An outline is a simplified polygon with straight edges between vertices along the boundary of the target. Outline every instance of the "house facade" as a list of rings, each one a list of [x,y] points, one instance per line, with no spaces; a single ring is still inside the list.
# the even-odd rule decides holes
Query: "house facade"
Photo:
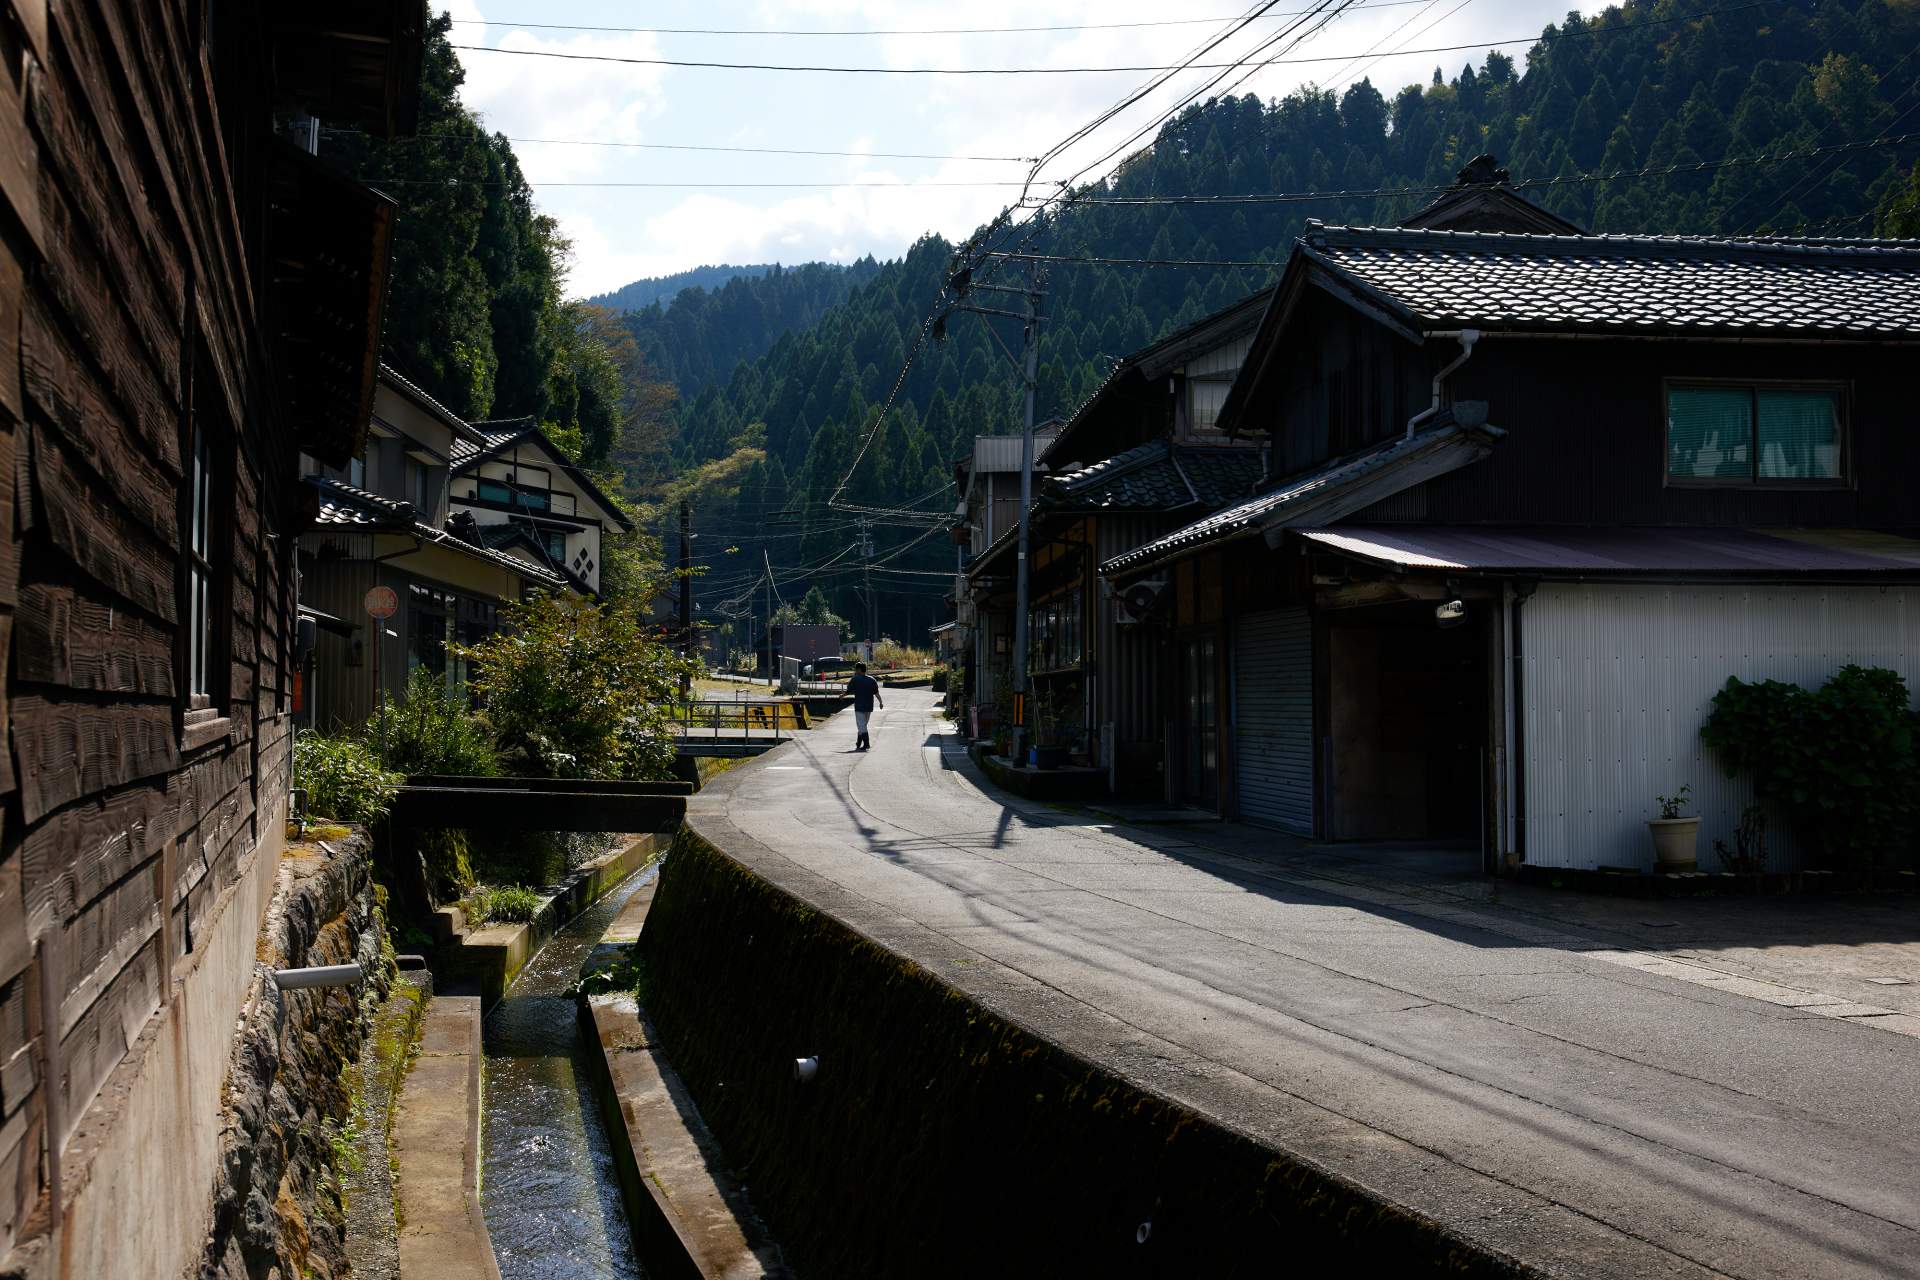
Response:
[[[9,652],[4,696],[10,748],[0,759],[0,1263],[11,1273],[96,1278],[184,1273],[201,1255],[220,1140],[221,1090],[237,1015],[258,976],[255,943],[286,839],[296,654],[296,543],[309,515],[299,456],[340,465],[357,453],[370,415],[393,220],[392,202],[325,169],[287,135],[311,137],[315,118],[385,136],[412,130],[426,13],[419,0],[337,6],[320,20],[309,7],[207,5],[178,0],[106,5],[7,0],[0,13],[0,449],[0,649]]]
[[[1197,628],[1229,655],[1210,678],[1228,712],[1222,812],[1328,840],[1468,842],[1494,867],[1651,867],[1645,827],[1658,795],[1691,785],[1703,824],[1703,866],[1754,797],[1707,755],[1698,733],[1727,676],[1818,684],[1849,661],[1920,677],[1920,503],[1909,486],[1920,452],[1905,419],[1902,367],[1920,333],[1920,245],[1310,226],[1271,301],[1222,416],[1229,430],[1268,441],[1274,478],[1263,494],[1101,564],[1115,590],[1159,580],[1183,602],[1170,625]],[[1184,609],[1221,585],[1218,617]]]
[[[480,439],[455,441],[452,458],[451,508],[455,522],[471,521],[483,544],[559,574],[575,591],[598,596],[608,534],[631,532],[633,525],[614,500],[606,494],[553,443],[531,418],[473,423]]]
[[[380,366],[364,448],[342,465],[327,468],[305,458],[306,486],[315,505],[313,528],[300,539],[301,612],[315,623],[316,640],[298,679],[300,723],[325,731],[362,724],[377,709],[380,690],[397,699],[414,670],[424,667],[456,689],[464,683],[464,664],[448,646],[477,644],[500,627],[501,611],[534,591],[566,591],[575,586],[532,544],[500,546],[483,536],[475,522],[459,520],[451,499],[455,451],[484,447],[487,438],[390,367]],[[399,608],[389,619],[375,620],[365,610],[366,594],[378,586],[393,590]]]

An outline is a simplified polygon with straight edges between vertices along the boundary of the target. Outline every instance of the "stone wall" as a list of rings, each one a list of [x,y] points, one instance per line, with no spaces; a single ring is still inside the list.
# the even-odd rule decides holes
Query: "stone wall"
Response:
[[[237,1029],[225,1090],[220,1154],[201,1275],[229,1280],[311,1277],[321,1280],[346,1273],[345,1218],[335,1162],[335,1137],[349,1115],[350,1099],[344,1073],[358,1059],[375,1001],[384,997],[393,979],[392,961],[384,948],[384,919],[365,838],[357,834],[341,840],[291,846],[283,861],[279,889],[260,934],[259,972]],[[370,975],[364,987],[280,991],[264,970],[356,962]]]
[[[674,843],[638,945],[645,965],[642,997],[671,1061],[798,1272],[806,1275],[913,1276],[1023,1273],[1119,1276],[1303,1274],[1514,1276],[1527,1269],[1473,1247],[1435,1222],[1389,1204],[1335,1172],[1292,1157],[1096,1066],[963,994],[945,981],[754,873],[689,828]],[[798,1085],[791,1066],[798,1054],[818,1054],[818,1078]]]

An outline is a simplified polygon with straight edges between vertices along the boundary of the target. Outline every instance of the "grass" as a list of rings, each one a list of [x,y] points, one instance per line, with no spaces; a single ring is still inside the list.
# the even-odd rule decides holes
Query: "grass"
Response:
[[[523,923],[533,919],[544,899],[536,890],[519,886],[501,887],[484,885],[475,886],[459,904],[469,921],[477,925],[505,922]]]

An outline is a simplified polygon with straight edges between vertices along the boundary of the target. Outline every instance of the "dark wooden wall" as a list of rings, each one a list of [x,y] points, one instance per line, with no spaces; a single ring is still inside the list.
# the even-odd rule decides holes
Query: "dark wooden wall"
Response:
[[[1275,473],[1283,476],[1305,471],[1403,432],[1408,419],[1430,404],[1433,355],[1316,288],[1308,287],[1302,295],[1286,340],[1304,344],[1304,348],[1277,352],[1265,389],[1242,419],[1243,430],[1273,432]],[[1455,352],[1448,350],[1440,359],[1450,359]]]
[[[259,275],[246,250],[259,234],[261,184],[247,167],[270,115],[229,80],[216,103],[192,0],[129,0],[51,5],[45,0],[0,0],[0,642],[11,743],[0,764],[0,1252],[45,1186],[50,1062],[61,1143],[164,999],[171,979],[284,809],[289,769],[290,675],[283,657],[293,606],[291,511],[285,505],[292,448],[278,430],[256,321]],[[184,722],[184,445],[196,419],[230,425],[215,503],[222,554],[214,556],[226,690],[216,722],[189,731]]]

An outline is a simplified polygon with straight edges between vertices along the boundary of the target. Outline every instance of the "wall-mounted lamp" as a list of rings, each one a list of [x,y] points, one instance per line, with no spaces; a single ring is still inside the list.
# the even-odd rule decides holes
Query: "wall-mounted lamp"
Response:
[[[1435,607],[1435,617],[1439,626],[1444,629],[1456,627],[1465,623],[1467,619],[1467,610],[1465,602],[1458,598],[1444,601]]]

